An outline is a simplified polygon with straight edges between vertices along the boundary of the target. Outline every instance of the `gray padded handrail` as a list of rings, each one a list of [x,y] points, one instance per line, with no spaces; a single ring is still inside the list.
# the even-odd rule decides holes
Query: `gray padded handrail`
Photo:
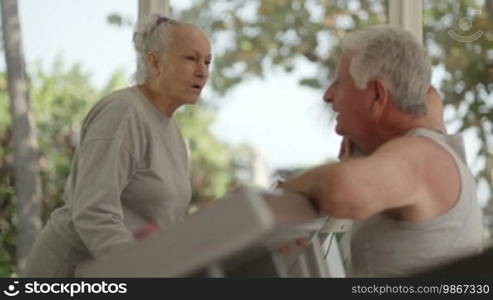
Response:
[[[263,254],[276,251],[279,245],[300,238],[310,238],[327,223],[327,217],[319,215],[308,200],[302,196],[277,190],[269,192],[244,187],[236,190],[209,206],[188,217],[181,223],[120,249],[114,251],[100,258],[81,264],[76,271],[76,277],[178,277],[189,276],[205,270],[207,277],[226,276],[221,268],[231,268],[246,264],[254,258]],[[274,259],[278,267],[283,268],[280,264],[291,265],[298,257],[292,258]]]

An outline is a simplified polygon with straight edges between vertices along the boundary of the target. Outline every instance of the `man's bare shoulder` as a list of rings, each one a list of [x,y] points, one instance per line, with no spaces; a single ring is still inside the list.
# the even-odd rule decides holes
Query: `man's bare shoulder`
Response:
[[[438,143],[425,137],[415,136],[405,136],[394,139],[383,145],[372,154],[368,158],[377,162],[390,164],[395,167],[395,172],[399,172],[399,169],[406,170],[407,179],[415,185],[421,187],[427,196],[419,199],[415,199],[411,219],[426,219],[443,213],[455,205],[459,196],[460,188],[460,175],[455,161],[451,154],[447,152],[445,148]]]
[[[395,138],[387,142],[378,148],[373,154],[377,155],[389,155],[396,156],[409,155],[413,156],[416,155],[422,159],[430,154],[429,150],[437,149],[438,144],[434,142],[427,138],[419,136],[403,136],[401,137]]]
[[[382,145],[370,155],[358,158],[353,158],[347,161],[349,168],[359,168],[370,173],[374,171],[379,170],[385,173],[397,171],[402,175],[406,174],[413,177],[423,172],[429,162],[444,154],[440,150],[438,145],[433,145],[434,143],[422,137],[410,136],[405,136],[393,139]]]
[[[406,164],[410,164],[423,169],[428,172],[434,169],[440,170],[445,164],[456,168],[456,164],[451,154],[440,144],[428,138],[420,136],[404,136],[402,137],[396,138],[384,144],[368,157],[379,160],[384,159],[397,160]]]

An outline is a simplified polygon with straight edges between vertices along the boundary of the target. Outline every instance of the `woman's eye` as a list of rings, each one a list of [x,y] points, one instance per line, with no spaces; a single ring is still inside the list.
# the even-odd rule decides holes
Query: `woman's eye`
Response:
[[[195,59],[195,57],[189,56],[186,57],[187,60],[191,60],[194,61]]]

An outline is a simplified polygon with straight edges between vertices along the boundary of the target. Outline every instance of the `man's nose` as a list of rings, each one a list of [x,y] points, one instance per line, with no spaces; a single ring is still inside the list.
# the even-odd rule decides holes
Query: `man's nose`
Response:
[[[323,96],[323,100],[328,103],[332,103],[333,101],[334,96],[333,91],[333,84],[331,84],[326,90]]]

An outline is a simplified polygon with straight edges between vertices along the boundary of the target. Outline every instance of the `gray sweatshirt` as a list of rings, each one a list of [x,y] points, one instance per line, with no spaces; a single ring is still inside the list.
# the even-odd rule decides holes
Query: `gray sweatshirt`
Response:
[[[164,229],[181,220],[184,216],[191,198],[191,189],[188,168],[188,155],[186,145],[174,119],[161,114],[135,86],[111,93],[95,105],[83,122],[80,144],[73,159],[71,172],[66,183],[64,195],[65,205],[52,212],[50,224],[62,239],[78,251],[89,256],[98,257],[113,248],[134,241],[133,233],[149,222],[156,221]]]

